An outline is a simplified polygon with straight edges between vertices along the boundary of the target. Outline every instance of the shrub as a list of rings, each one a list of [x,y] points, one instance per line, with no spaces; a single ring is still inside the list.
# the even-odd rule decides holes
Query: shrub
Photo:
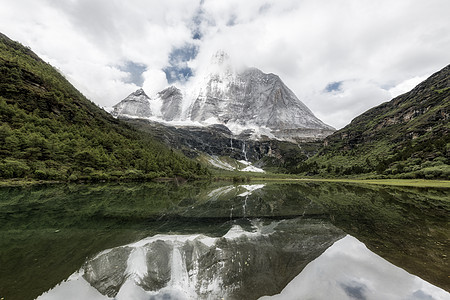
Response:
[[[24,177],[29,173],[30,169],[25,162],[17,160],[9,159],[7,159],[0,163],[0,177],[3,178],[9,178]]]

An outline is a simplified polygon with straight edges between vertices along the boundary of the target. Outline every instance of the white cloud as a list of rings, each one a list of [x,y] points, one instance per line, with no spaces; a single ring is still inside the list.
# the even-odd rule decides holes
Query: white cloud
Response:
[[[172,0],[161,1],[132,0],[128,1],[110,0],[79,0],[63,1],[1,0],[0,30],[11,38],[29,46],[39,55],[61,70],[83,93],[102,106],[112,106],[134,90],[136,86],[127,82],[128,75],[118,68],[127,61],[146,66],[144,89],[150,94],[167,84],[163,71],[169,64],[169,56],[172,50],[190,43],[198,46],[198,56],[187,64],[195,71],[208,61],[217,48],[225,50],[237,61],[278,75],[317,116],[331,125],[340,128],[363,111],[409,89],[417,82],[450,63],[450,28],[447,14],[450,9],[450,1],[444,0],[419,1],[411,0],[387,1],[349,0],[339,1],[311,0],[298,1],[294,0],[264,1]],[[329,83],[344,81],[340,93],[325,93],[324,89]],[[193,39],[193,28],[201,33],[201,40]]]
[[[144,81],[143,88],[146,93],[151,97],[168,86],[168,84],[165,73],[161,70],[157,69],[152,69],[148,70],[143,73]]]
[[[427,78],[431,74],[429,74],[425,76],[418,76],[405,80],[393,87],[389,89],[389,92],[392,98],[396,97],[407,92],[411,90],[416,86]]]
[[[323,90],[319,93],[315,94],[317,101],[310,103],[311,110],[319,112],[315,115],[326,123],[332,124],[339,128],[343,127],[349,123],[353,118],[378,104],[389,100],[392,98],[389,92],[379,87],[372,82],[361,80],[351,80],[347,81],[344,81],[341,85],[340,91],[332,92],[328,93]],[[327,103],[327,105],[323,107],[323,103]]]

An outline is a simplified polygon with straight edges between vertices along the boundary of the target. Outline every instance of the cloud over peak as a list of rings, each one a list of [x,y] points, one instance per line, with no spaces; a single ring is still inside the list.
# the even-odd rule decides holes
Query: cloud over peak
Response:
[[[450,9],[450,0],[416,1],[409,0],[389,1],[361,1],[347,0],[336,2],[321,0],[242,1],[238,0],[182,0],[153,1],[135,0],[126,1],[110,0],[34,1],[18,0],[4,2],[0,11],[0,31],[30,47],[39,55],[61,70],[77,88],[101,106],[111,106],[140,86],[150,93],[158,91],[170,84],[183,85],[209,61],[212,54],[219,49],[226,51],[237,63],[259,68],[265,72],[277,74],[318,117],[337,128],[344,126],[358,114],[403,92],[413,84],[450,63],[450,28],[447,13]]]

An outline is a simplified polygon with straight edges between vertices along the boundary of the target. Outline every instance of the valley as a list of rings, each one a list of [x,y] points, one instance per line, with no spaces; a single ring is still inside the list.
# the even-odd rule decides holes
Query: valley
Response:
[[[0,178],[58,181],[77,181],[146,180],[181,177],[188,180],[204,179],[255,177],[256,172],[274,174],[314,178],[405,179],[450,179],[449,161],[450,71],[449,66],[436,73],[409,92],[370,110],[355,119],[346,127],[337,131],[320,121],[275,74],[265,74],[256,68],[235,69],[226,53],[219,51],[212,57],[209,68],[199,75],[193,86],[183,91],[172,86],[150,97],[140,88],[113,107],[110,115],[85,98],[62,76],[28,49],[2,35],[1,107],[2,111]]]
[[[448,18],[449,4],[443,0],[431,3],[345,1],[341,3],[314,1],[103,1],[11,1],[3,3],[0,16],[0,64],[0,300],[75,300],[240,299],[450,300],[448,249],[450,245],[450,84]]]

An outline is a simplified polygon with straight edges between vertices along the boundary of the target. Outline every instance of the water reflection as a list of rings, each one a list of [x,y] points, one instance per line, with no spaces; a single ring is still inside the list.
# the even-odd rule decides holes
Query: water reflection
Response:
[[[254,231],[249,232],[236,225],[222,238],[212,238],[202,235],[156,235],[128,245],[104,251],[85,263],[81,270],[49,292],[38,298],[39,300],[74,299],[177,299],[257,299],[262,295],[273,295],[292,275],[292,271],[303,269],[301,273],[294,277],[279,294],[272,296],[265,296],[259,299],[386,299],[450,299],[450,294],[393,265],[367,249],[365,245],[350,235],[345,236],[330,246],[334,240],[341,237],[342,232],[324,224],[306,224],[300,220],[291,220],[270,223],[266,225],[254,223]],[[292,227],[296,228],[308,226],[307,234],[297,231],[287,233]],[[312,260],[303,270],[304,264]],[[317,259],[313,258],[323,252]],[[322,235],[318,240],[317,234]]]
[[[397,274],[395,265],[449,291],[447,252],[450,248],[449,211],[449,191],[445,189],[410,189],[326,183],[226,185],[218,183],[174,186],[166,184],[147,183],[143,184],[69,185],[42,187],[0,189],[0,297],[7,299],[34,299],[48,290],[42,297],[61,297],[67,290],[77,299],[133,298],[182,297],[176,290],[190,291],[191,297],[241,299],[253,299],[282,292],[282,298],[292,295],[292,286],[305,288],[295,289],[295,293],[322,299],[320,292],[329,289],[337,296],[332,299],[372,299],[389,297],[381,292],[392,290],[396,296],[411,299],[448,299],[448,294],[411,275],[402,270],[402,276],[389,277],[391,281],[406,282],[393,287],[385,274]],[[214,292],[218,285],[223,292]],[[349,275],[351,270],[359,275]]]
[[[277,293],[309,263],[344,235],[342,231],[330,224],[319,220],[305,220],[298,218],[289,220],[265,222],[257,220],[251,222],[250,230],[244,230],[242,226],[234,224],[224,236],[213,238],[202,234],[190,235],[156,235],[131,244],[107,250],[86,262],[80,271],[71,277],[79,281],[86,281],[102,295],[119,299],[256,299],[261,296]],[[39,299],[57,299],[66,298],[65,294],[75,292],[67,288],[67,283],[64,283]]]
[[[284,288],[280,294],[272,297],[265,297],[261,299],[333,299],[337,300],[342,299],[392,300],[403,299],[417,300],[430,299],[450,299],[450,294],[443,290],[434,286],[418,277],[408,273],[402,269],[395,266],[369,250],[365,245],[352,236],[347,235],[325,251],[321,256],[312,262]]]

